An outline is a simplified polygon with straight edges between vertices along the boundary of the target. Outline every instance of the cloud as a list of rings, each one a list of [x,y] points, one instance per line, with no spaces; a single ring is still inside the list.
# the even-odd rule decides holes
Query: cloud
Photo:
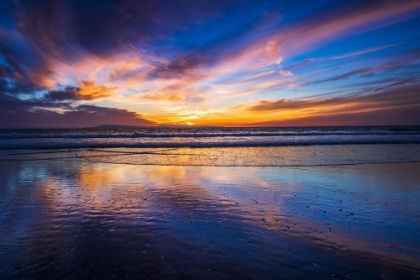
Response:
[[[161,93],[157,91],[153,90],[145,90],[146,94],[140,97],[140,99],[158,101],[163,101],[168,102],[168,101],[172,102],[176,102],[185,101],[185,95],[184,97],[182,93]]]
[[[319,44],[323,44],[351,33],[357,34],[383,27],[413,17],[412,11],[420,8],[420,1],[403,1],[398,3],[390,2],[386,4],[379,2],[375,4],[361,2],[318,14],[293,24],[266,32],[254,40],[245,44],[239,41],[235,43],[231,42],[230,45],[222,44],[223,52],[213,52],[209,50],[201,50],[195,59],[185,64],[185,68],[176,63],[171,68],[164,68],[160,73],[161,77],[175,78],[198,74],[204,70],[213,78],[226,73],[232,73],[231,76],[242,77],[249,73],[256,73],[271,69],[269,67],[282,61],[284,57],[295,55],[312,48]],[[329,78],[310,82],[302,81],[297,79],[292,83],[288,82],[288,87],[293,86],[311,85],[339,80],[356,75],[368,75],[380,70],[402,68],[410,61],[400,61],[398,65],[392,65],[394,61],[382,67],[368,67],[350,71],[346,73]],[[264,80],[262,75],[253,83],[245,84],[241,80],[242,86],[235,92],[229,93],[230,96],[257,93],[265,90],[285,87],[284,82],[276,83]],[[328,59],[338,59],[346,57],[352,57],[384,49],[396,45],[392,44],[385,46],[367,49],[362,51],[357,51],[340,56],[332,57]],[[279,74],[285,77],[290,76],[292,69],[283,69]],[[212,69],[222,69],[227,72],[213,72]],[[229,79],[226,84],[235,83],[234,79]],[[313,59],[307,59],[303,63],[311,63]],[[260,86],[264,84],[269,86]]]
[[[95,100],[101,98],[111,96],[109,95],[117,89],[116,87],[109,88],[102,85],[98,85],[92,81],[82,81],[79,83],[80,87],[71,86],[67,86],[62,89],[53,90],[49,90],[44,97],[46,99],[52,101],[68,101],[91,100]]]
[[[375,52],[390,48],[404,44],[405,42],[401,43],[391,44],[365,49],[356,51],[333,56],[325,57],[307,58],[301,61],[295,63],[284,69],[284,70],[288,71],[295,70],[301,68],[310,64],[318,64],[322,62],[325,62],[338,60],[351,58],[354,59],[354,58],[365,54],[369,54]]]
[[[373,120],[378,124],[394,124],[397,122],[400,124],[420,124],[420,107],[420,84],[418,84],[397,88],[388,88],[372,94],[355,94],[346,96],[323,99],[291,100],[287,100],[283,99],[275,101],[269,101],[259,100],[256,105],[246,107],[245,110],[253,112],[258,112],[262,113],[294,111],[299,112],[306,112],[302,117],[297,117],[295,122],[291,120],[278,121],[278,123],[302,123],[309,121],[314,125],[317,120],[328,120],[332,123],[337,116],[337,124],[346,119],[348,124],[374,124],[368,119],[362,122],[362,116],[376,116]],[[393,112],[398,115],[398,121],[394,121],[386,112]],[[411,112],[404,117],[404,111]],[[384,118],[379,122],[379,116]],[[417,114],[413,113],[417,110]]]
[[[344,112],[332,115],[318,115],[293,119],[279,120],[275,120],[263,122],[259,122],[245,125],[243,126],[267,126],[271,127],[276,126],[355,126],[402,125],[420,125],[420,106],[414,106],[410,108],[401,108],[399,107],[388,109],[354,113],[350,112]]]
[[[80,81],[79,84],[79,89],[77,92],[77,96],[84,100],[91,100],[108,96],[118,88],[114,87],[107,87],[103,85],[99,85],[94,81]]]
[[[183,101],[194,102],[200,102],[205,100],[206,98],[205,96],[199,93],[200,91],[194,88],[188,88],[183,85],[185,84],[174,84],[161,88],[157,90],[145,90],[146,94],[139,97],[140,99],[149,100],[171,102],[179,102]]]
[[[282,70],[278,72],[280,73],[279,74],[286,77],[293,76],[293,73],[291,71],[287,70]]]
[[[185,1],[161,1],[153,3],[149,1],[72,1],[68,2],[48,0],[35,2],[21,0],[17,6],[17,21],[21,38],[18,45],[9,42],[4,44],[7,49],[1,52],[7,53],[8,62],[16,71],[36,84],[50,87],[54,85],[51,77],[61,71],[64,65],[74,65],[90,56],[108,58],[120,53],[133,53],[134,57],[145,55],[146,59],[154,56],[167,57],[163,60],[144,61],[147,67],[121,69],[112,73],[111,79],[135,77],[141,74],[148,79],[162,78],[167,79],[178,79],[195,76],[200,69],[231,63],[235,60],[242,60],[247,67],[261,67],[270,63],[278,64],[283,60],[284,46],[288,55],[316,41],[325,41],[334,36],[343,36],[344,32],[370,23],[369,28],[387,25],[399,20],[398,15],[419,7],[418,1],[401,1],[397,4],[391,2],[384,4],[382,2],[355,4],[317,15],[279,29],[271,21],[278,22],[278,16],[269,16],[270,21],[267,25],[267,13],[257,1],[245,4],[234,1],[200,1],[196,3]],[[262,29],[254,27],[241,30],[234,36],[220,32],[209,41],[203,36],[195,36],[195,40],[204,42],[192,47],[173,37],[176,31],[187,31],[193,26],[202,25],[210,20],[222,18],[230,6],[245,9],[249,6],[252,12],[248,15],[251,26],[266,26]],[[245,28],[246,22],[242,20],[227,30],[233,32],[235,26]],[[258,60],[261,55],[270,61]],[[200,75],[196,80],[201,80],[207,76]],[[244,69],[240,62],[237,69]],[[24,62],[26,57],[31,57],[30,61]],[[161,47],[164,41],[168,47]],[[380,20],[384,18],[390,19],[385,22]],[[20,45],[26,45],[25,51]]]
[[[9,100],[7,110],[3,109],[0,112],[0,128],[50,128],[83,127],[90,127],[105,124],[121,124],[137,126],[150,126],[155,124],[140,115],[126,110],[88,105],[82,105],[72,108],[68,108],[64,111],[49,110],[44,108],[39,108],[35,107],[31,103],[23,101]],[[3,103],[4,95],[0,99]]]
[[[149,78],[163,78],[167,79],[180,78],[186,78],[189,76],[195,76],[197,68],[202,67],[208,63],[209,59],[207,56],[201,55],[189,55],[187,56],[181,57],[158,66],[157,66],[155,70],[149,73]]]
[[[289,52],[296,52],[317,44],[324,44],[334,38],[346,36],[350,31],[354,34],[365,32],[395,23],[417,15],[413,11],[420,8],[420,2],[415,0],[405,0],[397,2],[387,1],[370,1],[360,2],[342,7],[328,12],[321,13],[280,30],[268,36],[268,40],[274,40],[282,43],[283,48]]]
[[[74,86],[66,86],[62,88],[53,90],[48,90],[42,99],[52,102],[57,101],[55,102],[69,101],[94,100],[110,96],[117,88],[114,87],[110,88],[103,85],[98,85],[93,81],[80,81],[78,87]]]
[[[338,75],[333,76],[328,78],[305,83],[304,85],[312,85],[317,84],[334,81],[342,80],[349,77],[357,75],[362,75],[367,76],[375,73],[381,71],[389,71],[398,69],[411,67],[411,65],[419,62],[420,60],[418,57],[413,59],[398,61],[390,61],[379,65],[374,67],[367,67],[349,71],[345,73]]]
[[[80,88],[68,86],[58,90],[47,91],[45,94],[37,95],[33,91],[41,90],[28,85],[11,82],[5,79],[0,79],[0,128],[25,128],[48,127],[86,127],[104,124],[150,125],[154,125],[154,123],[146,119],[140,114],[121,109],[102,107],[91,105],[84,105],[74,106],[72,101],[80,100]],[[25,95],[22,100],[22,95]]]
[[[13,80],[4,78],[0,78],[0,93],[11,95],[26,94],[32,94],[34,91],[42,89],[29,84],[23,83],[18,83]]]
[[[420,8],[420,2],[414,0],[390,1],[358,1],[350,3],[341,3],[321,12],[311,13],[317,9],[301,9],[298,16],[282,17],[280,13],[287,13],[288,2],[280,1],[269,1],[262,5],[260,1],[215,0],[193,1],[136,1],[132,0],[108,1],[66,1],[44,0],[37,1],[22,0],[14,2],[13,12],[8,10],[8,26],[0,29],[0,79],[4,78],[7,84],[2,90],[4,100],[24,106],[26,111],[39,112],[45,110],[66,115],[79,110],[81,115],[87,113],[77,106],[87,101],[104,106],[126,105],[135,99],[139,108],[146,108],[141,102],[149,104],[166,102],[189,106],[198,102],[207,102],[212,106],[217,103],[222,107],[221,100],[235,104],[250,96],[282,94],[284,89],[332,82],[354,77],[373,75],[380,71],[402,70],[416,62],[411,59],[417,55],[412,53],[401,59],[378,65],[374,64],[357,69],[344,67],[339,74],[327,78],[309,74],[300,76],[294,69],[325,59],[330,61],[362,55],[398,45],[393,44],[353,51],[340,55],[317,59],[308,58],[287,68],[280,67],[280,63],[296,58],[299,54],[327,45],[338,38],[370,31],[412,18]],[[307,108],[308,102],[283,100],[276,103],[262,101],[249,110],[266,112],[255,108],[283,107]],[[397,78],[387,85],[396,89],[416,82],[415,78],[409,77]],[[374,87],[368,86],[370,91],[382,92],[385,88],[380,84]],[[312,105],[319,109],[323,103],[330,104],[323,99]],[[311,7],[323,8],[324,4],[314,3]],[[148,107],[143,113],[156,114]],[[214,91],[213,85],[224,89]],[[319,68],[320,72],[326,73],[325,69]],[[342,102],[350,97],[344,96]]]
[[[78,94],[79,88],[70,86],[68,86],[60,90],[53,90],[49,91],[44,95],[43,99],[47,101],[54,102],[70,101],[74,100],[78,100]]]
[[[404,80],[393,81],[385,86],[379,87],[374,89],[374,91],[379,91],[389,89],[389,88],[398,86],[410,84],[418,82],[417,81],[413,79],[402,79]]]
[[[267,56],[268,57],[273,60],[276,64],[280,64],[282,62],[283,58],[283,57],[281,53],[281,48],[279,42],[274,41],[270,40],[267,44],[265,48],[265,52]]]
[[[10,39],[0,35],[0,56],[4,57],[6,65],[1,65],[0,72],[18,81],[49,90],[56,99],[93,100],[112,95],[117,87],[112,84],[128,82],[125,87],[144,81],[149,82],[156,80],[173,81],[179,92],[182,86],[177,86],[179,80],[186,80],[192,83],[202,80],[208,77],[206,68],[216,63],[219,56],[205,43],[191,49],[185,49],[181,41],[171,43],[171,36],[178,31],[187,31],[191,25],[202,24],[208,20],[223,17],[224,9],[236,1],[202,1],[195,3],[187,1],[162,1],[158,2],[125,0],[119,1],[72,1],[68,2],[44,0],[36,2],[24,1],[17,2],[15,16],[17,31],[9,34]],[[195,101],[203,100],[203,95],[185,96],[163,90],[148,96],[150,100]],[[72,87],[72,92],[66,91],[60,98],[61,86]],[[171,50],[161,46],[163,41]],[[168,92],[168,97],[162,96]],[[75,85],[77,79],[77,90]]]
[[[144,53],[153,55],[153,50],[149,47],[167,41],[176,31],[188,29],[191,24],[201,24],[210,19],[222,16],[224,7],[228,6],[233,1],[201,1],[197,2],[164,0],[159,2],[125,0],[117,1],[66,1],[44,0],[34,2],[22,0],[16,3],[15,19],[18,29],[19,39],[6,40],[0,38],[0,51],[12,68],[34,83],[38,84],[52,75],[60,71],[59,67],[66,64],[71,65],[90,56],[101,58],[109,58],[118,53]],[[175,57],[173,61],[164,66],[160,73],[165,76],[165,67],[169,74],[183,71],[194,66],[196,59],[192,57]]]
[[[233,63],[240,60],[244,63],[238,63],[237,68],[241,68],[256,69],[267,66],[267,62],[262,59],[267,53],[274,54],[278,49],[281,44],[282,56],[286,58],[295,56],[304,52],[315,48],[320,45],[325,45],[329,42],[346,36],[350,34],[354,35],[381,28],[416,16],[415,11],[420,9],[420,2],[415,0],[406,0],[397,2],[385,1],[363,1],[322,12],[302,20],[265,33],[253,41],[243,45],[229,54],[229,60],[219,62],[222,63]],[[297,67],[311,62],[313,58],[310,58],[298,63],[291,68],[285,69],[290,71]],[[363,52],[356,52],[347,55],[358,55],[363,54]],[[377,51],[381,47],[364,52]]]

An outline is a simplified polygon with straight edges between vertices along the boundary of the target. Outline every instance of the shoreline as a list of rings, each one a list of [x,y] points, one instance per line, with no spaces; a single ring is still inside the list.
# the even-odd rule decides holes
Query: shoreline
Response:
[[[393,144],[381,145],[372,145],[293,146],[275,147],[259,147],[209,148],[136,148],[80,149],[59,149],[55,150],[45,149],[16,149],[0,150],[0,161],[14,160],[18,161],[55,160],[73,160],[81,159],[92,162],[98,162],[133,165],[174,166],[217,166],[226,167],[239,166],[262,167],[300,167],[323,166],[339,166],[365,164],[396,163],[405,162],[420,162],[420,144]]]

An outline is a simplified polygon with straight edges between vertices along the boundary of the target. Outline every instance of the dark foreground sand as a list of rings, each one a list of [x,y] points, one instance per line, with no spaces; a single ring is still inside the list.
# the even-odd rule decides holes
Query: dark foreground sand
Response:
[[[35,279],[299,279],[349,279],[420,279],[420,163],[406,163],[319,167],[234,167],[148,166],[90,162],[80,158],[55,160],[0,161],[0,279],[30,278]]]

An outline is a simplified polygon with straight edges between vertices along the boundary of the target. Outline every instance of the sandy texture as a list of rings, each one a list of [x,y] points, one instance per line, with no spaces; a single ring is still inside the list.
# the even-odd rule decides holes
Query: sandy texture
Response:
[[[205,167],[183,166],[147,166],[90,162],[73,156],[69,150],[69,159],[55,160],[0,161],[0,272],[3,279],[27,278],[74,279],[106,279],[110,278],[129,279],[240,279],[325,279],[333,276],[339,279],[419,279],[420,264],[420,163],[410,163],[317,167]]]

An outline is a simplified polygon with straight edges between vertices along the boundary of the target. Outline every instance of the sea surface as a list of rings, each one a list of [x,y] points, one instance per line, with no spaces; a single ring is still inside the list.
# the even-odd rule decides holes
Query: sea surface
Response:
[[[225,128],[221,127],[175,128],[165,127],[143,128],[116,128],[52,129],[0,130],[0,160],[33,160],[64,159],[78,157],[91,161],[140,165],[226,166],[310,166],[350,164],[397,162],[413,162],[420,161],[420,126],[399,126],[395,127],[296,127],[274,128]]]
[[[420,127],[241,128],[157,128],[0,130],[0,279],[347,279],[420,279]]]
[[[396,126],[394,127],[294,127],[252,128],[192,127],[182,128],[160,127],[134,128],[95,128],[73,129],[40,129],[0,130],[0,149],[46,149],[69,148],[176,148],[236,147],[285,146],[328,145],[353,144],[420,144],[420,126]]]

